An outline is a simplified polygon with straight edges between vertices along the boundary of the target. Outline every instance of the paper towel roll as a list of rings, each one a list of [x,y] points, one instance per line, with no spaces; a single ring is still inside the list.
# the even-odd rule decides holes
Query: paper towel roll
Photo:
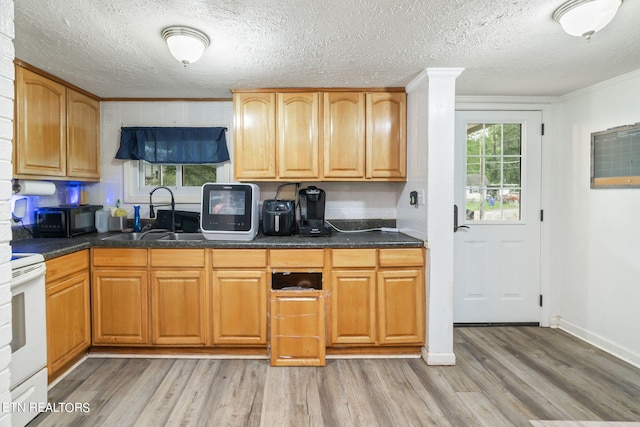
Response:
[[[56,190],[55,184],[51,182],[41,181],[19,180],[14,185],[14,192],[17,188],[16,195],[35,196],[46,196],[53,195]]]

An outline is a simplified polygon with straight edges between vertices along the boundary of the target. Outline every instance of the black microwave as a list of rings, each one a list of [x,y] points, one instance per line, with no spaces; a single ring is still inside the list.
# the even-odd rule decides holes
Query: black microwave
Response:
[[[70,237],[86,233],[96,232],[95,219],[95,212],[102,209],[102,205],[64,205],[55,207],[40,207],[35,210],[33,233],[35,237]]]

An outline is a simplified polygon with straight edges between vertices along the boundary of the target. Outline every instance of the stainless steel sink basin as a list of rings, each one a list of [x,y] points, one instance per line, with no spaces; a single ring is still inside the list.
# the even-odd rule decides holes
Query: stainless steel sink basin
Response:
[[[168,233],[158,240],[166,241],[168,240],[177,241],[200,241],[205,239],[201,233]]]
[[[154,231],[150,232],[139,232],[123,233],[110,236],[103,238],[102,240],[132,241],[146,240],[149,241],[155,240],[170,241],[195,241],[204,240],[202,233],[177,233],[166,231]]]
[[[171,233],[167,231],[165,232],[150,232],[152,233],[144,232],[137,232],[123,233],[117,234],[103,238],[102,240],[110,240],[127,241],[150,240],[158,240],[166,236]]]

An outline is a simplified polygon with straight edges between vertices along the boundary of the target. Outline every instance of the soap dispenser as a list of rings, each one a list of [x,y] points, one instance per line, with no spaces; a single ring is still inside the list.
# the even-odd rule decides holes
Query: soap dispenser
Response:
[[[140,232],[141,230],[140,205],[135,205],[134,208],[133,230],[133,232]]]

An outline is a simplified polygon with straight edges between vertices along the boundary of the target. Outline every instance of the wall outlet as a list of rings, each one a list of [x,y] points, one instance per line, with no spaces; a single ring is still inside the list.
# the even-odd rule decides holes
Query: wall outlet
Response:
[[[417,197],[418,205],[425,205],[425,190],[423,189],[418,189],[417,192]]]

